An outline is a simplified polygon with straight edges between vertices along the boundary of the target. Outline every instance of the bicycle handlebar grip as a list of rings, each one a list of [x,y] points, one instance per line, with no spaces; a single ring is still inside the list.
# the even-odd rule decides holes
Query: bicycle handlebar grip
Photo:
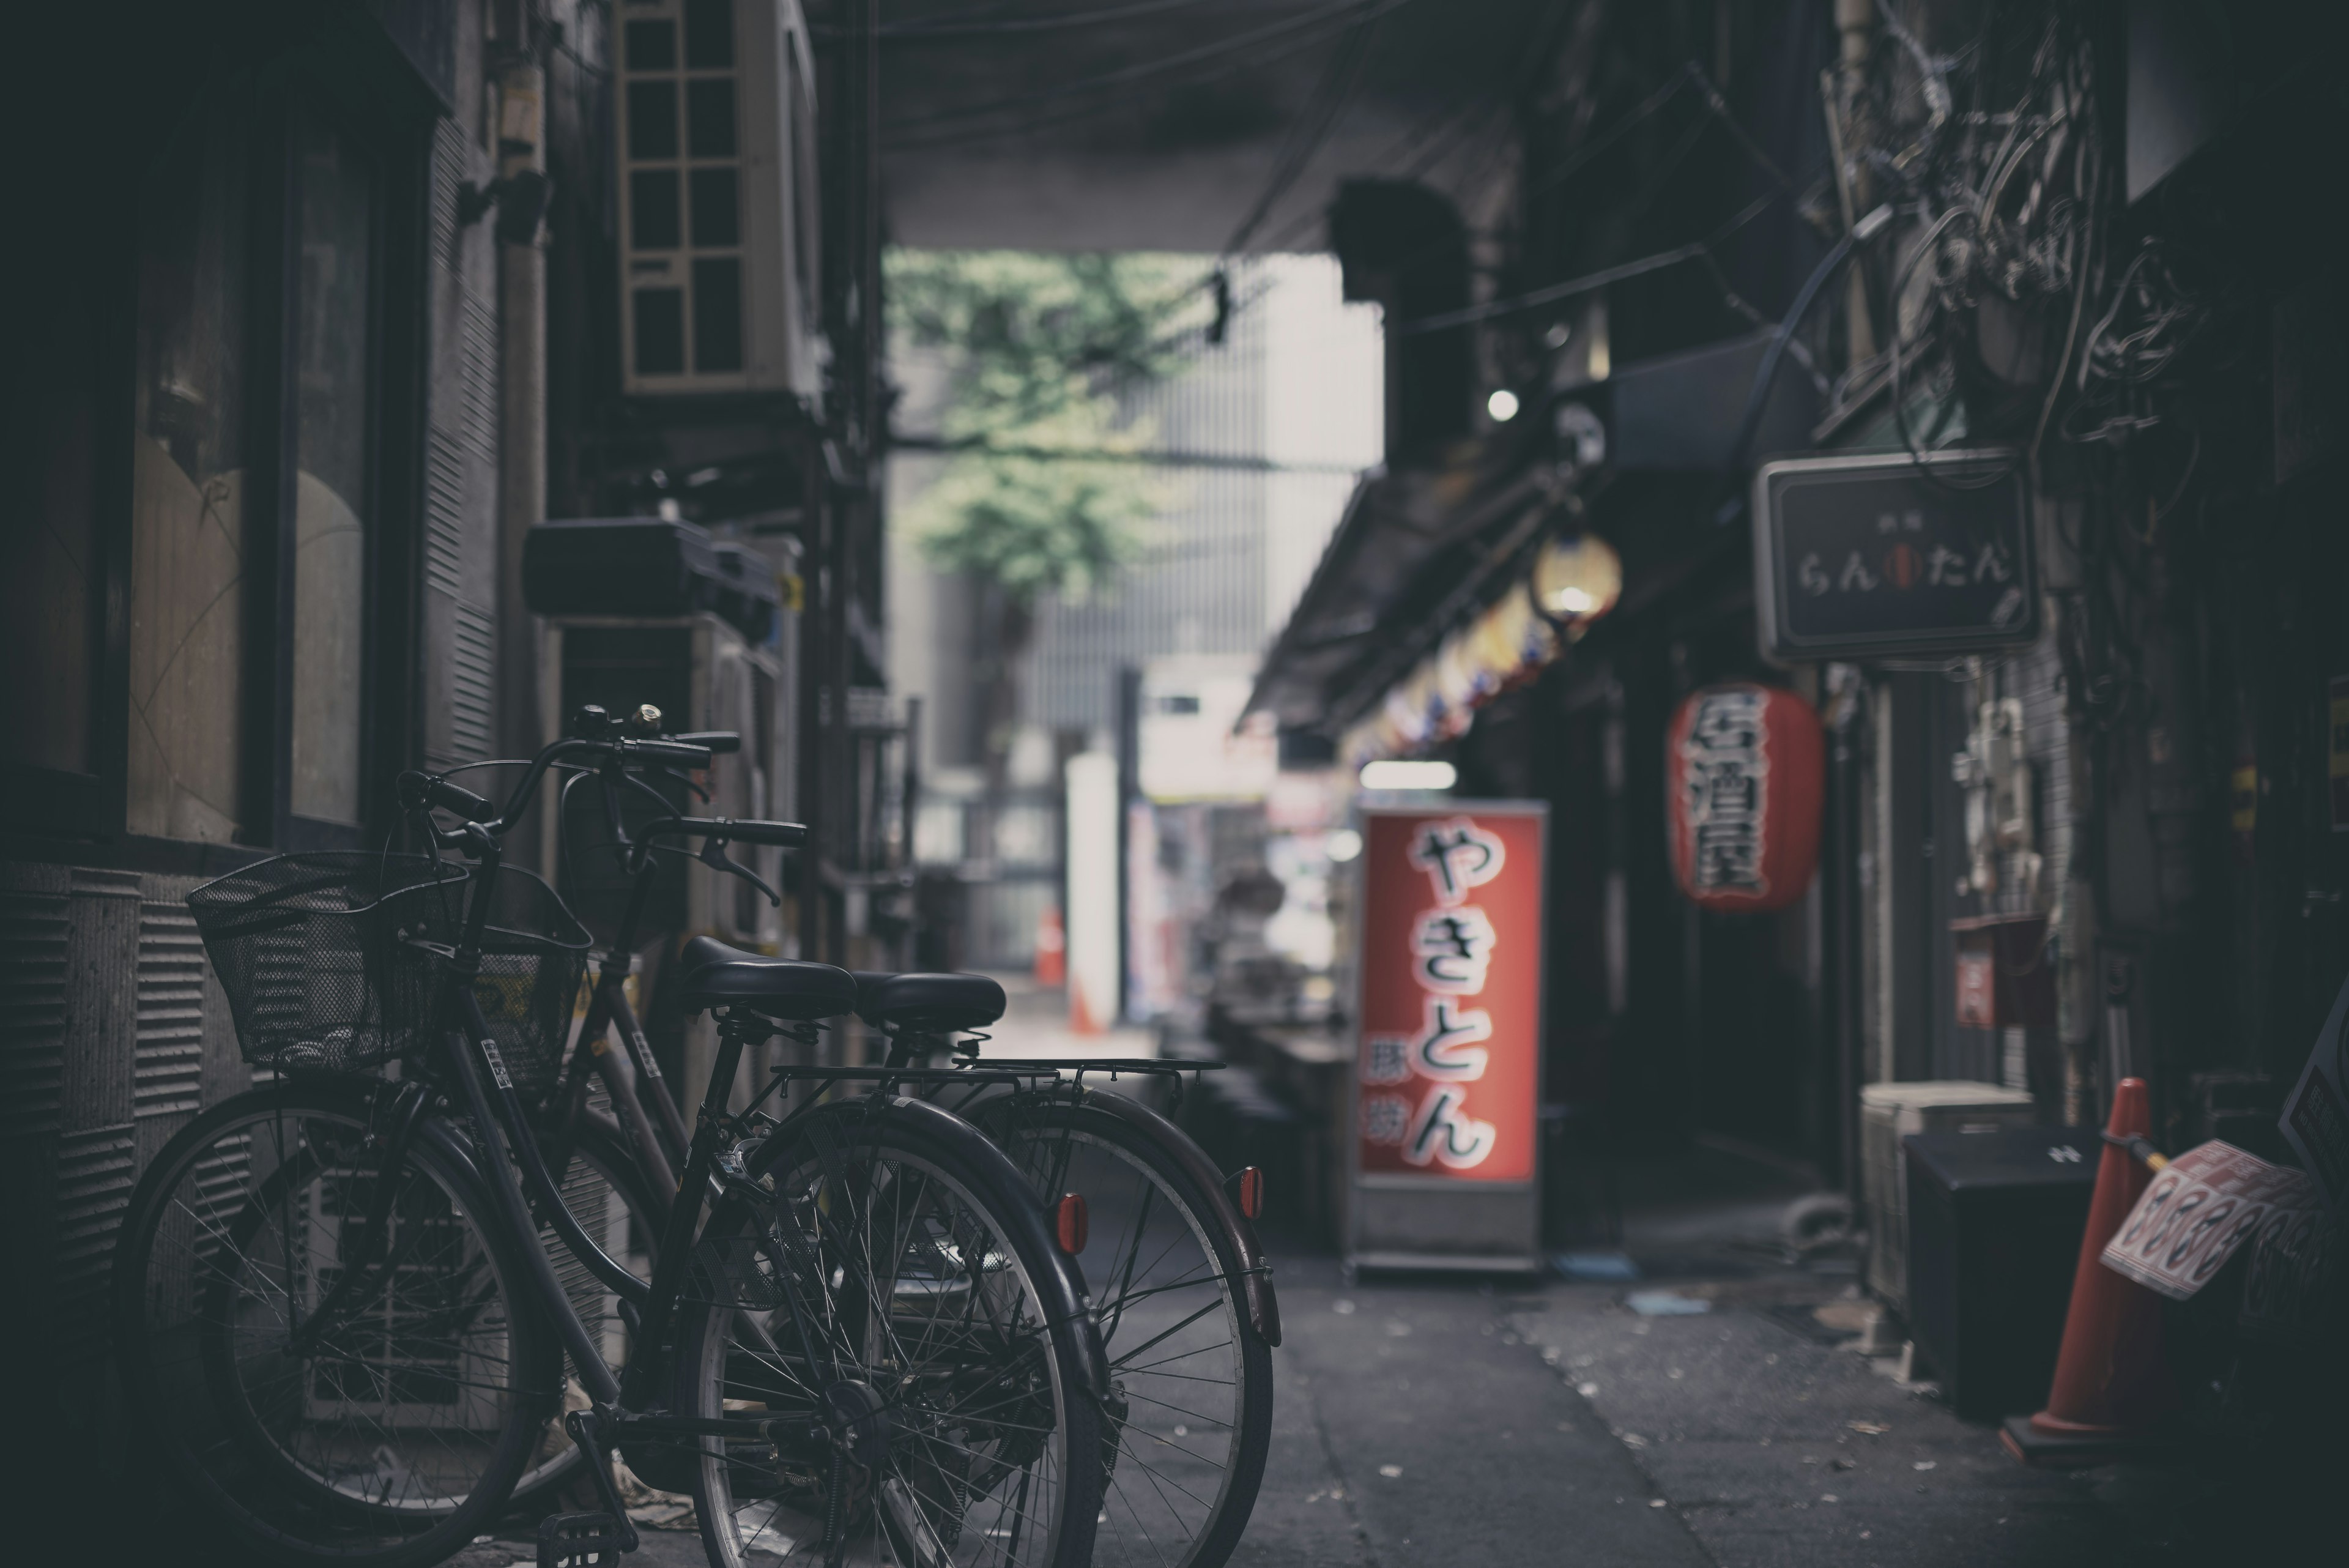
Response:
[[[647,740],[628,742],[627,754],[645,760],[677,763],[694,768],[707,767],[711,761],[712,749],[707,745],[667,740]]]
[[[703,746],[714,754],[732,754],[740,753],[742,742],[739,732],[713,731],[676,734],[667,737],[669,742]]]
[[[775,821],[735,820],[727,824],[727,834],[733,841],[786,847],[802,846],[807,841],[808,830],[805,825]]]
[[[403,804],[412,809],[426,806],[447,810],[471,822],[493,822],[498,816],[498,808],[486,798],[439,777],[412,772],[401,774],[398,792]]]

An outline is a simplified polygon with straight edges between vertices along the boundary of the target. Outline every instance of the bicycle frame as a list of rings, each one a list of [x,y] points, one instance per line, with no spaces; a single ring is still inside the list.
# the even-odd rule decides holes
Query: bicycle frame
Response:
[[[495,836],[476,827],[464,835],[477,859],[464,930],[456,948],[436,954],[444,973],[438,1033],[449,1068],[481,1139],[480,1168],[500,1222],[520,1241],[531,1294],[554,1325],[592,1407],[565,1420],[572,1436],[588,1454],[590,1475],[624,1538],[623,1551],[634,1550],[636,1536],[616,1493],[606,1457],[623,1425],[631,1432],[670,1437],[719,1436],[770,1442],[802,1457],[821,1457],[831,1444],[827,1430],[769,1417],[709,1420],[647,1412],[665,1358],[658,1353],[678,1304],[698,1230],[727,1132],[723,1101],[739,1066],[743,1040],[738,1032],[723,1029],[710,1082],[661,1236],[652,1281],[648,1285],[607,1255],[567,1208],[531,1127],[531,1118],[504,1066],[471,981],[479,969],[489,889],[502,859]],[[616,1377],[557,1278],[533,1212],[533,1199],[566,1250],[619,1299],[636,1346],[625,1377]],[[822,1361],[802,1328],[801,1352],[811,1366]]]
[[[567,1064],[558,1098],[564,1108],[561,1128],[566,1132],[586,1110],[591,1073],[602,1078],[646,1177],[656,1191],[668,1192],[677,1187],[676,1162],[683,1158],[690,1141],[680,1111],[657,1064],[642,1025],[625,991],[625,949],[616,943],[593,981],[590,1002]],[[609,1043],[613,1033],[619,1038],[617,1049]]]

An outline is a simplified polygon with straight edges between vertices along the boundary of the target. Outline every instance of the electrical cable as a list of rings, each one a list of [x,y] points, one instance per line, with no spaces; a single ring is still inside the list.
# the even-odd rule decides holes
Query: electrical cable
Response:
[[[885,24],[877,30],[884,40],[920,42],[940,39],[1024,35],[1102,25],[1174,11],[1243,4],[1246,0],[1138,0],[1135,4],[1059,14],[1048,16],[992,21],[949,19]],[[825,26],[824,33],[838,33],[837,27]]]
[[[1358,94],[1379,18],[1371,0],[1361,0],[1361,16],[1333,53],[1302,115],[1292,126],[1289,137],[1277,158],[1271,178],[1222,248],[1219,257],[1227,258],[1244,246],[1273,206],[1302,173]]]
[[[1893,214],[1889,206],[1879,206],[1860,219],[1836,242],[1805,282],[1766,349],[1751,384],[1727,468],[1733,473],[1742,470],[1761,422],[1768,396],[1790,340],[1829,278],[1864,244],[1889,227]]]
[[[1703,239],[1508,298],[1389,325],[1389,335],[1413,335],[1516,314],[1699,257],[1754,220],[1785,193],[1772,191],[1758,198]]]
[[[1112,92],[1205,64],[1220,67],[1195,80],[1266,61],[1316,41],[1320,32],[1350,18],[1357,26],[1364,19],[1365,0],[1333,0],[1330,4],[1175,54],[1078,80],[1061,82],[1013,98],[954,107],[897,121],[897,130],[941,130],[1061,99]],[[1047,119],[991,128],[968,128],[955,133],[955,139],[1030,129],[1057,121]],[[1248,53],[1258,46],[1302,31],[1305,38],[1288,38],[1287,47],[1275,53]],[[1380,16],[1414,0],[1369,0]],[[926,139],[894,138],[886,144],[892,147],[919,145]]]

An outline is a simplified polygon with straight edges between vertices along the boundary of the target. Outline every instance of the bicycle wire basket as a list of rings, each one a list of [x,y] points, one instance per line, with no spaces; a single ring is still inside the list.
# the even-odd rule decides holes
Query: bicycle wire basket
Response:
[[[438,971],[421,943],[452,945],[462,929],[471,875],[467,867],[422,856],[349,852],[316,852],[277,856],[192,889],[187,901],[232,1009],[244,1057],[252,1064],[290,1074],[364,1073],[419,1050],[431,1022]],[[528,871],[501,867],[488,895],[492,902],[474,991],[506,1068],[524,1099],[542,1099],[558,1077],[591,939],[552,888]]]

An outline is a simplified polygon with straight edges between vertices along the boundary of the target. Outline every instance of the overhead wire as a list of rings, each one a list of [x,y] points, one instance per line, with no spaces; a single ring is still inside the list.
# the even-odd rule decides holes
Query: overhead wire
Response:
[[[1133,4],[1061,13],[1040,17],[1020,17],[994,21],[971,21],[963,16],[935,21],[916,20],[883,24],[877,31],[884,40],[906,41],[1025,35],[1110,24],[1165,13],[1212,6],[1234,9],[1247,0],[1138,0]]]
[[[1248,66],[1262,64],[1311,45],[1330,30],[1361,21],[1366,0],[1331,0],[1330,4],[1185,50],[1092,77],[1040,88],[1016,97],[954,107],[898,121],[897,130],[932,132],[928,136],[892,137],[885,145],[895,148],[925,145],[937,140],[1018,133],[1123,106],[1123,99],[1040,117],[1028,115],[988,127],[988,119],[1059,99],[1115,93],[1139,83],[1181,77],[1185,81],[1203,80]],[[1385,15],[1415,0],[1368,0],[1374,16]],[[1192,67],[1213,67],[1192,74]],[[1277,48],[1260,47],[1278,40]]]
[[[1389,325],[1390,334],[1419,334],[1520,313],[1698,258],[1756,219],[1785,194],[1775,191],[1764,194],[1702,239],[1510,297]]]
[[[1302,174],[1360,91],[1379,18],[1372,0],[1361,0],[1360,18],[1336,48],[1276,161],[1271,177],[1223,246],[1219,256],[1227,258],[1245,245],[1274,205]]]

